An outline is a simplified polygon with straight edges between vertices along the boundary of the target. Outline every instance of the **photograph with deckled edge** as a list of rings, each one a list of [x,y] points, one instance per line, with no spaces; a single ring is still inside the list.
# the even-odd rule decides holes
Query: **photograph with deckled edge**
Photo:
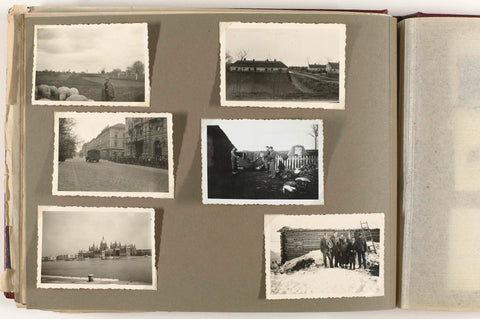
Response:
[[[150,208],[47,206],[38,206],[37,286],[44,289],[110,289],[153,290],[157,289],[155,261],[155,214],[154,209]]]
[[[346,25],[327,23],[264,23],[220,22],[220,94],[222,106],[242,106],[345,109],[345,65]]]
[[[385,235],[384,214],[380,213],[362,214],[297,215],[264,215],[266,299],[300,299],[323,298],[365,297],[384,296],[384,239]]]
[[[306,120],[282,119],[269,120],[247,119],[202,119],[201,133],[202,141],[202,199],[204,204],[241,204],[298,205],[324,205],[323,159],[323,121],[318,119]]]
[[[169,198],[174,198],[173,145],[172,136],[173,132],[172,115],[168,113],[80,112],[54,112],[54,132],[55,130],[52,187],[53,195],[70,196],[136,197]]]
[[[39,25],[35,25],[34,32],[34,50],[31,99],[33,105],[120,106],[150,107],[149,55],[148,46],[148,23],[114,23],[108,24]],[[122,41],[118,41],[118,36],[122,36]]]

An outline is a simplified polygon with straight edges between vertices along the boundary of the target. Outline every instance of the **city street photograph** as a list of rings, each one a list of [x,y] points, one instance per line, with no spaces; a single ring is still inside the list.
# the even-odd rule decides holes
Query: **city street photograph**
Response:
[[[292,107],[338,109],[344,109],[346,25],[342,24],[308,23],[258,23],[220,22],[221,94],[221,106],[230,106]]]
[[[323,175],[323,120],[259,120],[239,119],[235,120],[217,119],[202,119],[202,191],[204,204],[262,204],[283,205],[292,204],[315,205],[323,205],[324,194]]]
[[[154,210],[149,208],[76,207],[44,206],[38,206],[38,230],[39,236],[38,251],[37,288],[62,288],[79,289],[83,288],[106,289],[139,289],[152,290],[156,289],[154,222]]]
[[[113,196],[128,197],[140,197],[173,198],[173,186],[174,182],[173,171],[172,117],[170,113],[97,113],[75,112],[55,112],[55,143],[53,189],[53,195]]]
[[[306,215],[265,215],[264,219],[266,286],[266,299],[336,298],[343,297],[371,297],[384,295],[384,214],[378,213],[362,214]]]
[[[115,106],[149,106],[150,93],[149,74],[148,37],[148,27],[146,23],[117,23],[113,24],[35,25],[32,105],[75,105],[98,106],[102,105]],[[121,42],[117,36],[121,35]]]

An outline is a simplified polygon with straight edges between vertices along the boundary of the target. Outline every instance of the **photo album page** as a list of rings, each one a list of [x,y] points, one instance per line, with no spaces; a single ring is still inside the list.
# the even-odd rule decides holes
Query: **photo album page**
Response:
[[[9,104],[14,122],[22,128],[7,130],[8,140],[21,142],[20,154],[7,153],[7,160],[21,157],[19,189],[23,201],[18,212],[22,225],[17,234],[19,274],[17,301],[31,308],[65,311],[339,311],[395,308],[397,264],[397,118],[396,95],[397,64],[396,19],[382,13],[270,10],[155,10],[146,12],[118,9],[66,10],[33,8],[19,16],[25,37],[12,40],[24,53],[24,59],[13,55],[21,73],[14,88],[21,98],[19,104]],[[16,196],[8,202],[13,210]]]

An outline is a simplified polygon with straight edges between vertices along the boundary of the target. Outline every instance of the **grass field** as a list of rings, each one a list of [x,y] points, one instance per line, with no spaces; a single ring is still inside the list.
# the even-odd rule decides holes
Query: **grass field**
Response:
[[[252,72],[232,72],[227,70],[226,75],[226,96],[227,100],[307,100],[334,101],[338,100],[339,92],[338,78],[318,77],[289,72],[290,73],[274,73]]]
[[[95,101],[101,101],[102,97],[102,87],[105,80],[103,75],[99,74],[72,74],[57,72],[44,72],[38,71],[36,74],[36,85],[46,84],[46,85],[59,87],[64,86],[70,88],[74,87],[78,89],[80,94]],[[143,102],[145,98],[144,91],[144,80],[139,81],[128,79],[110,79],[110,81],[114,87],[115,91],[115,101],[138,102]]]

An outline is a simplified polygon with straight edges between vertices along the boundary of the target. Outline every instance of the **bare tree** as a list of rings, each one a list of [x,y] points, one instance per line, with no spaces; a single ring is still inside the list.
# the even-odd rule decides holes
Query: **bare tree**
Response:
[[[308,133],[308,135],[312,136],[314,139],[314,147],[316,151],[318,148],[318,141],[319,129],[318,124],[312,124],[311,129],[312,129],[311,132]]]
[[[248,50],[246,50],[242,49],[244,50],[239,50],[236,55],[238,60],[242,60],[248,56]]]

